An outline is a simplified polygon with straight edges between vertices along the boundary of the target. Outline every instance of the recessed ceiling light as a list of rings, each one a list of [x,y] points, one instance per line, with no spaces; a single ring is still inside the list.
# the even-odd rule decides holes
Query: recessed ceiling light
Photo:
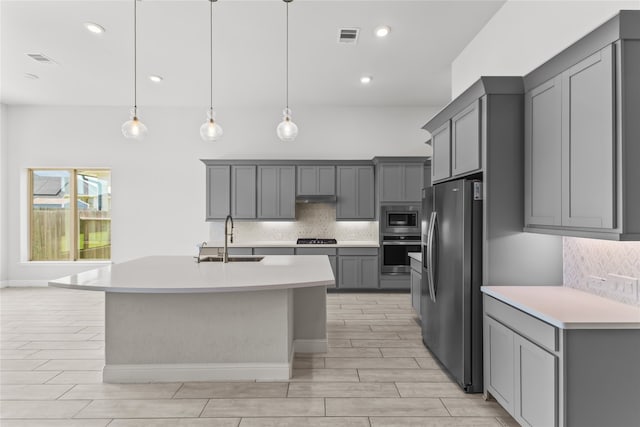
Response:
[[[84,23],[84,25],[87,30],[95,34],[101,34],[105,32],[105,28],[95,23],[89,22]]]
[[[381,25],[383,26],[380,26],[375,29],[375,35],[380,38],[386,37],[390,32],[390,27],[385,25]]]
[[[149,78],[152,82],[157,83],[159,83],[163,81],[163,77],[158,75],[150,75]]]
[[[363,84],[367,85],[367,84],[371,83],[372,79],[372,77],[370,76],[364,76],[360,78],[360,82]]]
[[[25,78],[34,80],[39,79],[39,76],[31,73],[25,73],[24,76]]]

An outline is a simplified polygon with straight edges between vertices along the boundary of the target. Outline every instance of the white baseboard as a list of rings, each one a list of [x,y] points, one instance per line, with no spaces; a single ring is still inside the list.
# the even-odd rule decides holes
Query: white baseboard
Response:
[[[328,349],[328,341],[325,337],[325,339],[296,339],[294,342],[294,351],[297,353],[326,353]]]
[[[291,362],[287,363],[199,363],[177,364],[144,364],[106,365],[103,369],[103,383],[148,383],[206,381],[219,381],[284,380],[289,380],[291,371]]]

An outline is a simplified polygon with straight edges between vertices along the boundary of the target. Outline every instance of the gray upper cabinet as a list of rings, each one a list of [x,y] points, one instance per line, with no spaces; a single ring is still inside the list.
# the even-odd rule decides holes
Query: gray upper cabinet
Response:
[[[431,167],[432,179],[432,183],[446,179],[451,177],[451,138],[450,121],[446,121],[444,124],[434,131],[432,133],[431,146],[432,144],[432,162]]]
[[[525,231],[570,236],[619,240],[640,240],[640,194],[637,190],[637,184],[640,180],[640,119],[640,32],[640,11],[621,11],[620,13],[524,77],[526,95],[525,100]]]
[[[258,204],[258,213],[257,217],[260,219],[295,219],[295,166],[258,166],[257,196]]]
[[[231,214],[233,218],[244,219],[256,219],[256,165],[233,165],[231,168]]]
[[[561,225],[561,161],[561,81],[559,77],[542,84],[525,94],[525,213],[525,224]]]
[[[592,227],[610,229],[614,228],[615,149],[613,108],[615,84],[613,72],[613,46],[609,46],[574,66],[562,74],[562,150],[565,163],[562,172],[562,188],[565,195],[563,199],[562,220],[563,226]]]
[[[375,192],[374,171],[373,166],[337,166],[337,195],[336,220],[373,220],[375,217]]]
[[[230,166],[225,165],[223,166],[207,166],[206,171],[207,176],[206,187],[206,221],[225,219],[231,210],[230,207],[231,196],[230,191]]]
[[[335,184],[335,177],[336,175],[335,166],[297,166],[297,195],[335,195],[336,191]]]
[[[380,163],[378,168],[379,178],[379,202],[383,203],[388,202],[398,202],[402,203],[413,202],[420,202],[423,183],[423,179],[424,163],[408,163]]]
[[[451,118],[451,137],[452,141],[451,172],[453,176],[458,176],[481,170],[481,138],[480,115],[481,104],[480,98],[454,116]]]

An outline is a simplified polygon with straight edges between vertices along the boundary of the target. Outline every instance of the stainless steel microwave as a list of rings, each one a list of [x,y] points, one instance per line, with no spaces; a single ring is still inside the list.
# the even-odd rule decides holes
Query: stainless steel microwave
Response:
[[[383,234],[420,234],[421,230],[421,226],[420,207],[417,205],[403,205],[401,206],[382,206],[380,219],[382,223],[381,230]]]

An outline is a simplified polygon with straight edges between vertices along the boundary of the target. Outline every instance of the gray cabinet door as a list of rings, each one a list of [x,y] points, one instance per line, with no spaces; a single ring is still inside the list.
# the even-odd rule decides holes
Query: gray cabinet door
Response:
[[[336,283],[336,287],[339,287],[338,268],[337,256],[333,255],[328,255],[329,259]]]
[[[253,249],[253,254],[256,255],[294,255],[296,249],[292,247],[257,247]]]
[[[451,167],[453,176],[463,175],[481,169],[480,105],[480,98],[457,114],[451,119],[452,149]]]
[[[336,219],[375,219],[375,213],[374,204],[375,196],[374,191],[375,186],[374,179],[373,166],[337,166],[337,196]]]
[[[365,256],[360,258],[360,287],[364,288],[375,289],[379,287],[379,273],[378,256]]]
[[[379,168],[380,202],[400,202],[404,201],[404,166],[400,164],[381,164]]]
[[[295,167],[291,166],[258,166],[258,218],[263,219],[295,219]]]
[[[533,89],[525,95],[525,225],[561,225],[561,161],[562,157],[561,108],[562,99],[561,78],[557,77]]]
[[[353,256],[340,256],[338,259],[339,288],[360,288],[360,280],[359,276],[360,264],[359,257]]]
[[[380,202],[419,202],[421,199],[421,193],[423,178],[423,164],[381,164],[379,168],[380,177],[379,181],[380,189],[379,193],[380,197]]]
[[[232,186],[231,203],[231,214],[234,218],[243,219],[256,219],[256,166],[252,165],[246,166],[240,165],[231,167],[231,182]]]
[[[444,125],[437,129],[432,135],[432,159],[431,168],[432,176],[432,182],[442,180],[451,177],[451,140],[450,123],[448,120]]]
[[[304,166],[298,166],[297,171],[297,195],[335,195],[335,166]]]
[[[519,335],[515,334],[514,338],[515,352],[515,385],[518,395],[515,401],[515,410],[516,418],[521,424],[536,427],[554,427],[558,425],[557,390],[556,382],[557,370],[557,358]]]
[[[339,288],[379,288],[378,256],[338,256]]]
[[[408,164],[405,166],[404,179],[404,200],[407,202],[421,202],[422,196],[424,165],[417,163],[415,164]]]
[[[419,317],[420,315],[420,302],[421,280],[421,273],[420,273],[412,268],[410,275],[410,287],[412,306]]]
[[[484,316],[484,376],[485,386],[495,398],[508,412],[513,413],[514,407],[514,386],[515,382],[514,373],[514,332],[489,317]]]
[[[207,204],[206,219],[210,220],[225,219],[227,215],[231,213],[230,205],[231,201],[230,190],[231,186],[230,181],[230,166],[207,166],[206,200]]]
[[[568,226],[611,229],[615,227],[615,142],[614,103],[615,85],[613,69],[613,46],[609,46],[577,64],[562,74],[562,153],[563,159],[562,182],[562,224]]]

